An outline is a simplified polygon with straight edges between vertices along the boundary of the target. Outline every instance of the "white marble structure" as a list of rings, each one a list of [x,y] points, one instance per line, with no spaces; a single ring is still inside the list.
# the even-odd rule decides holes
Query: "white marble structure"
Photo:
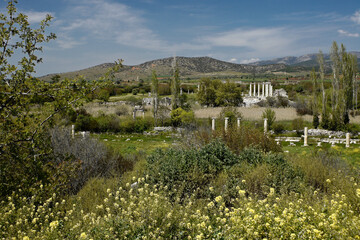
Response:
[[[261,83],[250,83],[249,86],[249,97],[252,97],[265,98],[269,96],[273,96],[273,87],[270,82],[265,82]]]

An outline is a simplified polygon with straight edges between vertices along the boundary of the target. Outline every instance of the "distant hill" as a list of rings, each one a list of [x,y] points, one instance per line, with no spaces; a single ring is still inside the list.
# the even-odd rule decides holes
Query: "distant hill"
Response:
[[[286,66],[283,64],[276,64],[260,65],[258,66],[232,63],[223,61],[208,57],[176,57],[176,64],[180,71],[182,77],[191,76],[195,76],[199,77],[204,76],[215,76],[218,74],[223,75],[227,73],[229,74],[234,73],[262,73],[283,70]],[[161,77],[171,76],[173,72],[174,58],[165,58],[146,62],[138,65],[130,66],[125,66],[115,75],[115,79],[128,80],[145,79],[150,77],[154,69],[156,71],[158,76]],[[105,63],[92,67],[73,72],[61,73],[57,74],[64,78],[73,78],[82,74],[87,79],[96,79],[102,76],[106,72],[108,68],[115,65],[111,63]],[[50,80],[55,74],[50,74],[40,78],[44,80]]]
[[[307,67],[313,67],[318,66],[317,59],[318,54],[312,53],[314,54],[308,54],[297,57],[293,56],[289,56],[280,58],[276,58],[271,60],[267,60],[259,61],[253,63],[250,65],[261,66],[272,64],[284,64],[290,66],[295,66],[302,67],[300,66]],[[330,54],[324,54],[324,59],[326,63],[330,63]],[[360,62],[360,52],[349,52],[352,54],[356,55],[358,59],[358,62]]]

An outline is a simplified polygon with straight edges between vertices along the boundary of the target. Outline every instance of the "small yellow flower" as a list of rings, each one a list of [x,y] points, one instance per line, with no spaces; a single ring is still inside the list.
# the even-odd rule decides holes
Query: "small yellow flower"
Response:
[[[356,195],[360,198],[360,190],[359,187],[356,191]]]
[[[29,240],[31,239],[27,236],[25,236],[24,235],[23,240]]]
[[[80,239],[86,239],[87,238],[87,234],[83,232],[82,232],[80,236]]]
[[[217,196],[215,199],[216,202],[221,202],[222,200],[222,196]]]
[[[328,183],[331,183],[331,180],[330,179],[326,179],[327,184]]]

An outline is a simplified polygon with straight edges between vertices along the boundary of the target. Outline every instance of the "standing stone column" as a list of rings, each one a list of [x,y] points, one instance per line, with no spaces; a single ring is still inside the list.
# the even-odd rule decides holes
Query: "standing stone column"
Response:
[[[249,95],[251,98],[252,92],[252,83],[250,83],[250,86]]]
[[[267,133],[268,128],[268,124],[267,120],[269,119],[265,118],[264,119],[264,133]]]
[[[253,83],[253,96],[256,97],[256,83]]]
[[[304,146],[308,146],[308,127],[305,127],[304,130]]]
[[[237,118],[237,127],[240,128],[240,126],[241,118]]]
[[[270,83],[270,95],[272,98],[273,94],[273,87]]]
[[[268,83],[266,83],[265,88],[265,97],[268,97],[269,95],[269,87]]]
[[[227,132],[228,128],[228,122],[229,118],[227,117],[225,117],[225,132]]]
[[[72,135],[72,139],[74,139],[75,135],[75,125],[72,125],[72,129],[71,133]]]
[[[215,131],[215,119],[217,118],[213,117],[212,120],[212,130]]]
[[[259,98],[260,96],[260,83],[258,83],[258,94],[257,94]]]
[[[346,148],[350,147],[350,133],[346,133]]]
[[[266,96],[265,95],[265,84],[263,81],[262,86],[262,97]]]

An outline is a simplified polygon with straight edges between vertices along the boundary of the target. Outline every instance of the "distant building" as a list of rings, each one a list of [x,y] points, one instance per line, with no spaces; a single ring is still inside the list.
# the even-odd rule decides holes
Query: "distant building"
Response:
[[[167,97],[163,97],[165,98],[160,98],[159,104],[162,105],[166,106],[170,106],[171,104],[171,98]],[[153,99],[152,97],[150,98],[143,98],[142,103],[143,101],[143,105],[153,105]]]
[[[288,97],[287,92],[282,88],[280,89],[276,89],[274,92],[273,96],[278,97],[278,96],[283,97],[289,98]]]

